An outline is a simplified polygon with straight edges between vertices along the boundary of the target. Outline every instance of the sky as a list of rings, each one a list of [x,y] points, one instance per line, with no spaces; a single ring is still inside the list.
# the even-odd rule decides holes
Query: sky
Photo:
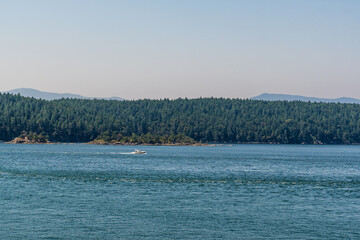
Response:
[[[206,97],[249,98],[264,93],[278,93],[333,98],[346,96],[360,98],[360,1],[355,0],[169,0],[12,0],[0,0],[0,92],[18,88],[33,88],[43,91],[80,94],[85,96],[98,97],[118,96],[127,99],[193,98]]]

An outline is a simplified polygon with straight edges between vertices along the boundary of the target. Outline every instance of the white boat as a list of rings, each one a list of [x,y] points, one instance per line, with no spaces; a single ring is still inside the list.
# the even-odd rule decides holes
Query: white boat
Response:
[[[146,151],[138,150],[133,151],[135,152],[131,152],[131,154],[146,154]]]

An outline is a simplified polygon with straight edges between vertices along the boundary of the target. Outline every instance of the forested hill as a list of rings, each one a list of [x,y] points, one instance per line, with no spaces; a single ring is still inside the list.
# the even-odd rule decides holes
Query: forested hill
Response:
[[[116,101],[96,100],[65,99],[48,101],[8,94],[0,94],[0,140],[10,140],[24,133],[35,133],[45,137],[51,141],[70,142],[84,142],[93,140],[97,138],[106,140],[136,137],[147,138],[149,142],[158,141],[160,137],[185,136],[201,142],[253,142],[276,143],[312,143],[343,144],[360,143],[360,105],[356,104],[318,103],[278,101],[273,102],[249,100],[214,98],[204,98],[196,99]]]

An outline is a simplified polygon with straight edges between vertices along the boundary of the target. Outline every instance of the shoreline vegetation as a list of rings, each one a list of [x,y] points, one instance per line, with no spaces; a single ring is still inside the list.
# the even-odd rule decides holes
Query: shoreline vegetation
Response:
[[[197,142],[192,139],[182,135],[176,136],[170,136],[151,138],[151,135],[147,134],[147,136],[138,136],[133,134],[131,137],[126,137],[114,139],[106,139],[98,138],[92,141],[86,142],[52,142],[45,138],[44,136],[33,133],[24,133],[10,141],[0,141],[0,143],[13,144],[73,144],[96,145],[116,145],[149,146],[231,146],[234,144],[264,144],[277,145],[285,143],[269,142],[239,142],[235,143],[211,142],[212,143]],[[335,144],[328,144],[320,142],[316,142],[306,145],[337,145]],[[352,143],[350,144],[337,144],[340,145],[360,145],[360,143]],[[302,146],[307,143],[301,143]]]
[[[132,143],[126,142],[128,143],[122,142],[113,142],[99,141],[95,140],[84,144],[91,145],[121,145],[146,146],[218,146],[223,145],[224,147],[224,144],[219,144],[201,143]]]
[[[320,103],[293,101],[268,101],[216,98],[180,99],[172,100],[168,99],[152,100],[147,99],[126,101],[66,99],[48,101],[0,92],[0,140],[5,142],[29,144],[74,143],[126,145],[193,145],[254,143],[261,144],[346,144],[351,145],[360,143],[360,104]]]
[[[248,142],[226,143],[217,142],[205,143],[199,143],[201,142],[195,143],[133,143],[115,142],[111,142],[101,141],[96,140],[88,142],[49,142],[51,141],[44,142],[40,142],[28,140],[21,138],[16,138],[10,141],[4,141],[0,140],[0,143],[11,144],[27,144],[31,145],[44,144],[50,144],[71,145],[75,144],[92,145],[107,145],[130,146],[228,146],[232,146],[235,144],[243,144],[266,145],[283,145],[281,144],[288,145],[360,145],[360,143],[342,144],[315,143],[308,144],[304,143],[299,144],[297,143],[292,144],[286,143],[261,142]]]
[[[163,137],[157,136],[155,137],[148,134],[143,136],[138,136],[133,134],[131,137],[123,137],[115,139],[105,139],[98,138],[92,141],[83,143],[81,144],[92,145],[136,145],[159,146],[215,146],[226,145],[219,143],[203,143],[197,142],[190,138],[183,135],[171,136],[167,136]],[[4,143],[13,144],[76,144],[76,142],[69,143],[55,142],[51,142],[42,135],[39,135],[35,133],[28,133],[24,132],[24,133],[10,141]]]
[[[270,142],[239,142],[235,143],[213,142],[210,143],[198,142],[190,138],[183,135],[174,136],[157,136],[155,137],[148,134],[145,136],[138,136],[134,134],[130,137],[123,137],[115,139],[109,138],[103,139],[99,137],[93,141],[85,142],[52,142],[47,139],[42,135],[39,135],[35,133],[28,133],[24,132],[24,133],[10,141],[0,141],[0,143],[13,144],[73,144],[96,145],[121,145],[144,146],[232,146],[232,144],[265,144],[278,145],[284,143]],[[309,145],[336,145],[334,144],[328,144],[320,142],[315,142]],[[342,145],[360,145],[360,143],[352,143],[350,144],[339,144]],[[300,143],[303,145],[307,143]]]
[[[21,135],[8,142],[4,142],[6,143],[19,144],[49,144],[52,143],[41,134],[39,135],[35,133],[29,133],[23,132]]]

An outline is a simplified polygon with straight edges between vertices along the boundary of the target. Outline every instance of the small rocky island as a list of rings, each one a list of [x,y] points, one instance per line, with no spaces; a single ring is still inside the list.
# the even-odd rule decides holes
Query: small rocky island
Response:
[[[24,132],[24,133],[10,141],[6,143],[19,144],[49,144],[50,142],[46,137],[41,134],[31,133],[33,132],[28,133]]]

